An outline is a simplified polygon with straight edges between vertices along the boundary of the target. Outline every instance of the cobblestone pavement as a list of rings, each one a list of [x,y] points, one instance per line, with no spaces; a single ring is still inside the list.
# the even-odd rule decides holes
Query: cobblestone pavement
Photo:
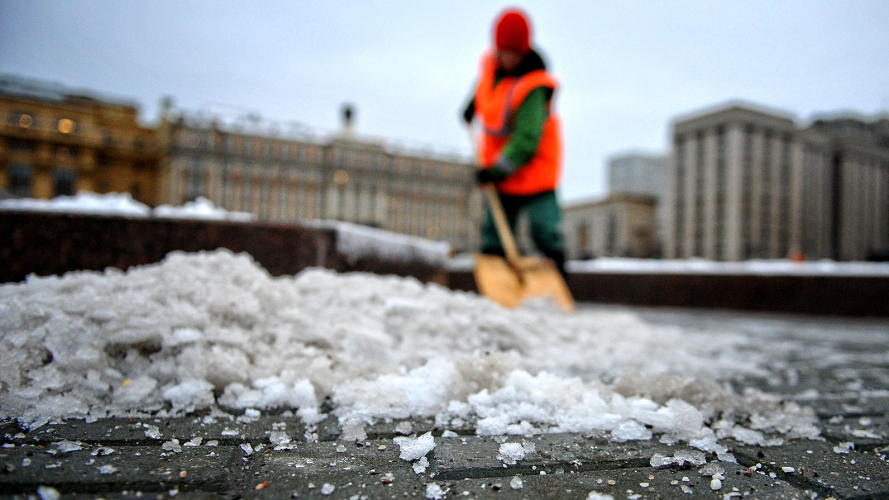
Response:
[[[497,438],[475,436],[472,428],[454,429],[445,436],[430,420],[410,420],[413,433],[433,432],[436,446],[428,455],[428,469],[420,475],[399,454],[397,422],[374,425],[362,443],[342,441],[337,423],[329,419],[308,431],[295,417],[282,415],[243,415],[232,419],[202,415],[173,419],[108,419],[90,423],[72,421],[25,432],[13,422],[0,422],[0,499],[21,498],[267,498],[370,499],[427,498],[508,499],[530,498],[576,499],[599,498],[591,491],[617,499],[742,498],[823,498],[852,499],[889,498],[889,464],[886,450],[889,437],[889,320],[849,320],[732,313],[649,310],[636,310],[645,321],[703,329],[726,324],[756,336],[761,344],[773,343],[776,354],[773,375],[737,382],[785,395],[817,410],[825,440],[798,440],[776,447],[753,447],[725,440],[738,464],[719,462],[712,456],[704,457],[712,469],[689,462],[665,468],[651,467],[653,455],[673,456],[682,446],[667,446],[654,440],[615,444],[598,435],[550,434],[541,436]],[[512,466],[497,456],[503,442],[523,442],[534,450]],[[306,432],[313,432],[317,442],[306,442]]]

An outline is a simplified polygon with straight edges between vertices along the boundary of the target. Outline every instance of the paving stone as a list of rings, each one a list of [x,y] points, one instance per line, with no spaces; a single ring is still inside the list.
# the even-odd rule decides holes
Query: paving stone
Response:
[[[822,422],[822,436],[834,443],[851,442],[855,444],[855,449],[860,451],[867,450],[876,450],[889,447],[889,415],[846,418],[839,416]]]
[[[799,488],[819,492],[822,496],[844,498],[889,498],[889,463],[879,453],[851,451],[842,454],[835,449],[835,444],[831,442],[802,440],[804,441],[791,441],[782,446],[756,448],[739,446],[731,448],[741,464],[748,466],[759,464],[763,465],[761,471],[775,476]]]
[[[712,478],[699,475],[697,468],[687,470],[642,468],[614,469],[595,471],[570,471],[526,474],[492,478],[440,481],[435,481],[442,487],[451,490],[447,498],[465,498],[469,499],[494,498],[499,500],[526,499],[586,499],[591,491],[612,496],[617,499],[641,499],[724,498],[728,495],[737,498],[810,498],[805,492],[794,487],[785,482],[762,475],[746,476],[744,467],[734,464],[722,464],[725,469],[725,478],[718,490],[712,490],[710,483]],[[521,479],[520,487],[513,482],[515,477]]]
[[[573,470],[610,469],[649,466],[651,457],[656,453],[671,456],[678,449],[652,441],[638,441],[621,444],[610,443],[576,434],[546,434],[529,438],[517,437],[457,437],[436,439],[433,464],[434,471],[442,478],[495,477],[538,471],[555,472],[559,470]],[[506,464],[500,457],[499,449],[503,442],[522,443],[534,450],[516,464]]]
[[[129,490],[153,492],[175,490],[191,490],[224,491],[230,489],[233,472],[244,465],[241,460],[243,452],[237,447],[212,447],[184,448],[178,453],[164,450],[160,447],[134,446],[120,447],[106,455],[109,451],[84,445],[83,449],[65,453],[59,452],[53,447],[38,445],[3,449],[0,455],[0,463],[5,471],[0,478],[3,494],[33,493],[35,485],[51,486],[63,493],[93,493]]]
[[[10,442],[46,444],[65,439],[112,445],[148,445],[176,438],[184,442],[196,437],[201,437],[203,441],[215,440],[224,445],[232,445],[248,442],[257,445],[261,443],[269,444],[269,436],[273,430],[285,432],[293,439],[305,440],[306,427],[297,417],[276,415],[264,415],[252,418],[242,416],[234,417],[137,418],[129,419],[116,418],[104,419],[88,423],[81,420],[68,420],[55,425],[47,425],[25,434],[23,439],[5,438]],[[9,431],[7,435],[14,436]]]

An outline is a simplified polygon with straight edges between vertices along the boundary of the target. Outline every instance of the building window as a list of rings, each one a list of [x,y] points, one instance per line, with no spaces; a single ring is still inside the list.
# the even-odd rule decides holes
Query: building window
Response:
[[[189,167],[187,173],[186,196],[187,200],[194,200],[201,196],[205,196],[204,189],[204,170],[200,162],[196,160]]]
[[[18,163],[13,163],[8,167],[7,174],[8,178],[9,194],[15,197],[32,197],[32,184],[33,170],[30,165]]]
[[[56,129],[60,132],[64,134],[68,134],[72,133],[76,131],[76,122],[69,118],[60,118],[56,123]]]
[[[21,112],[15,112],[8,115],[8,125],[15,126],[26,129],[36,126],[36,121],[33,115],[29,113]]]
[[[77,175],[74,170],[66,168],[57,168],[54,172],[53,176],[54,192],[54,196],[73,196],[76,191],[76,185]]]

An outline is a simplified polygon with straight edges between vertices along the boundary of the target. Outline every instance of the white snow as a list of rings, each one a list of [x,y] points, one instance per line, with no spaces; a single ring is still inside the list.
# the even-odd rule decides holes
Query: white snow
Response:
[[[187,202],[181,206],[174,206],[166,204],[160,205],[154,208],[152,213],[155,217],[162,218],[187,219],[226,220],[248,222],[256,220],[256,215],[248,212],[235,212],[216,207],[211,201],[203,197],[198,197],[196,200]]]
[[[501,443],[498,452],[498,459],[507,465],[515,465],[520,460],[524,459],[526,451],[521,443],[511,442]]]
[[[146,205],[133,199],[129,193],[111,193],[99,194],[86,191],[82,191],[73,196],[60,196],[50,199],[41,199],[21,198],[0,200],[0,211],[28,211],[119,216],[138,218],[156,217],[161,218],[219,220],[226,220],[247,222],[256,220],[256,216],[252,213],[228,211],[214,206],[210,200],[200,197],[194,201],[187,202],[181,206],[161,205],[153,209]]]
[[[336,249],[338,253],[345,256],[353,263],[363,258],[369,257],[392,261],[422,261],[432,265],[444,265],[451,252],[450,244],[446,242],[427,239],[341,221],[326,220],[312,221],[312,226],[320,228],[333,229],[337,232]]]
[[[424,457],[435,448],[434,438],[430,432],[428,432],[418,437],[407,436],[407,437],[401,436],[394,438],[394,443],[400,446],[400,458],[406,461],[413,461]]]
[[[859,262],[839,262],[827,260],[796,262],[786,259],[763,260],[758,259],[736,262],[723,262],[697,258],[670,260],[619,258],[604,257],[586,261],[572,261],[567,265],[570,272],[653,274],[689,274],[756,275],[828,275],[889,276],[889,263]]]
[[[61,196],[51,199],[41,199],[19,198],[0,200],[0,211],[29,211],[63,213],[72,213],[102,215],[113,215],[142,218],[150,216],[151,208],[140,202],[133,200],[129,193],[115,193],[99,194],[82,191],[73,196]]]
[[[598,432],[617,440],[658,438],[665,442],[683,442],[694,448],[728,456],[718,439],[743,435],[748,442],[776,434],[785,439],[818,436],[814,411],[779,397],[751,390],[738,395],[719,382],[743,375],[768,376],[775,352],[785,352],[789,346],[750,346],[749,333],[723,324],[718,332],[651,325],[632,312],[590,309],[568,316],[549,303],[535,303],[509,311],[479,296],[405,278],[309,269],[296,276],[273,278],[247,255],[220,250],[195,254],[171,253],[162,263],[122,271],[78,272],[0,286],[0,416],[16,418],[33,429],[58,418],[146,415],[165,417],[216,404],[258,416],[256,409],[291,408],[310,425],[325,418],[319,403],[329,397],[336,417],[354,439],[362,438],[363,426],[387,418],[434,417],[439,427],[474,426],[479,434],[525,435],[546,432]],[[403,459],[418,460],[434,447],[432,435],[398,438]],[[158,427],[149,426],[144,434],[159,438]]]

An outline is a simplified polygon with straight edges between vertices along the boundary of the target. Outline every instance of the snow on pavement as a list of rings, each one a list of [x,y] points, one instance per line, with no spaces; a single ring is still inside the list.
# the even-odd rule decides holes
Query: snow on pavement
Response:
[[[321,402],[330,397],[334,415],[350,430],[384,419],[432,416],[444,429],[473,425],[479,434],[525,434],[543,432],[602,432],[615,441],[659,438],[664,441],[683,441],[705,451],[725,453],[717,440],[730,435],[751,443],[778,444],[774,439],[817,436],[815,412],[778,397],[751,390],[737,395],[723,383],[733,377],[768,374],[767,350],[752,350],[744,334],[732,331],[706,332],[651,325],[630,312],[583,311],[567,316],[547,301],[533,302],[511,312],[479,296],[405,278],[309,269],[295,276],[273,278],[247,255],[221,250],[199,254],[171,253],[162,263],[121,271],[70,273],[62,277],[30,278],[26,283],[0,285],[0,416],[16,418],[33,428],[62,417],[95,418],[144,414],[173,415],[217,404],[224,408],[293,409],[309,424],[323,418]]]

